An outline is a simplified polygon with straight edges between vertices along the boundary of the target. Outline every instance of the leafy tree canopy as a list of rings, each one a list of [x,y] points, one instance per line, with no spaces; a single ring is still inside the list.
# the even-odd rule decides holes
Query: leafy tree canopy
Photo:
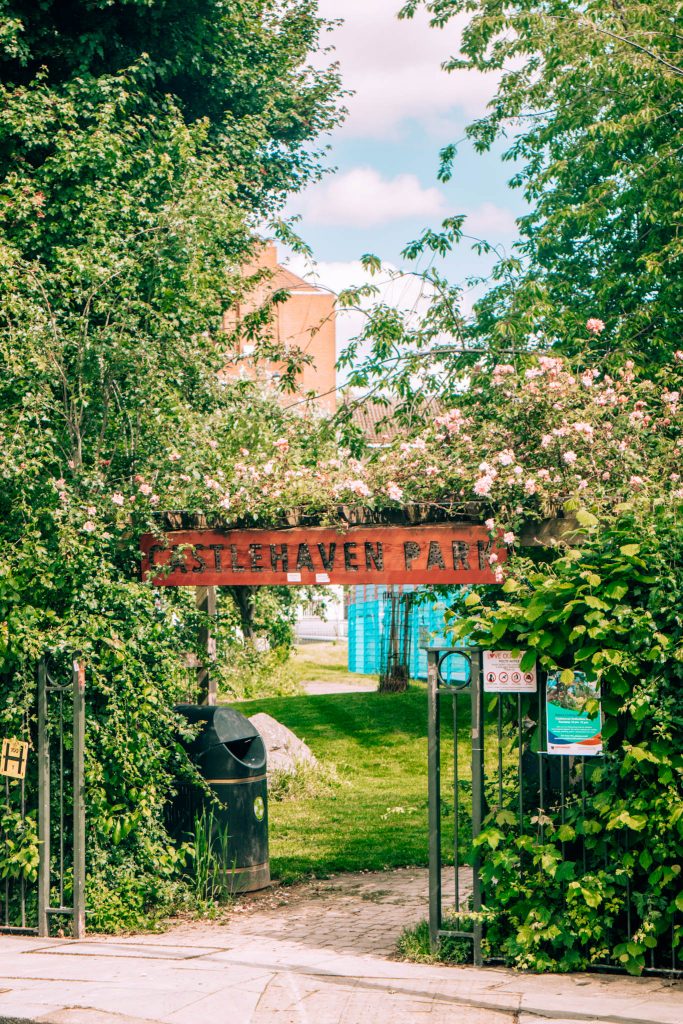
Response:
[[[489,149],[498,138],[509,143],[504,157],[516,163],[512,184],[523,189],[532,209],[520,220],[521,242],[514,257],[500,261],[494,273],[497,283],[478,307],[474,333],[494,344],[528,344],[529,334],[540,332],[543,343],[567,347],[566,339],[587,316],[598,315],[606,320],[609,329],[583,353],[585,359],[620,352],[644,362],[661,359],[678,346],[683,297],[681,278],[680,204],[683,180],[679,138],[683,121],[683,38],[680,33],[681,4],[659,0],[632,3],[519,0],[503,5],[493,0],[474,5],[464,0],[432,0],[424,4],[438,27],[461,15],[467,16],[460,54],[446,62],[446,69],[465,68],[495,74],[498,84],[487,114],[468,127],[467,134],[479,151]],[[441,178],[451,177],[456,149],[451,145],[442,152]],[[410,17],[422,2],[410,0],[401,13]]]

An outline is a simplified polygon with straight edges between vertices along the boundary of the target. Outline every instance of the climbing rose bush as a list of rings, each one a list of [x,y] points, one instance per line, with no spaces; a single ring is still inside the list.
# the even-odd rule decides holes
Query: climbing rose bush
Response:
[[[176,508],[210,513],[227,522],[247,519],[264,523],[290,520],[299,513],[333,521],[339,518],[341,505],[377,510],[414,504],[454,512],[479,512],[484,522],[496,508],[496,527],[555,514],[569,501],[613,505],[637,493],[654,490],[676,503],[683,500],[681,473],[683,369],[677,361],[654,379],[637,377],[629,362],[613,376],[595,368],[576,374],[563,358],[539,356],[520,369],[508,364],[476,367],[458,405],[441,409],[409,435],[403,433],[386,446],[352,454],[341,431],[314,411],[282,413],[254,434],[253,444],[235,451],[229,414],[208,419],[204,433],[182,448],[178,439],[160,456],[153,472],[130,482],[114,481],[102,504],[104,514],[125,520],[133,509]],[[68,484],[68,466],[61,483]]]

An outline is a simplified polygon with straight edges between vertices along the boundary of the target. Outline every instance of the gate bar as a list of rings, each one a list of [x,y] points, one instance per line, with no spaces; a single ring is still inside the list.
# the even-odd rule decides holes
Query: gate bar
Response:
[[[49,937],[48,912],[50,901],[50,753],[47,726],[47,666],[45,656],[39,660],[38,671],[38,747],[37,751],[38,773],[38,828],[39,850],[38,889],[38,936]]]
[[[74,659],[73,666],[73,809],[73,933],[74,939],[82,939],[85,933],[85,810],[84,777],[85,719],[85,664]]]

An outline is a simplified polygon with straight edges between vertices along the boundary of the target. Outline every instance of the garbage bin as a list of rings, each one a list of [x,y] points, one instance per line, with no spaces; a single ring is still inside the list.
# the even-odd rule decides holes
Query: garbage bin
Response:
[[[220,801],[221,807],[212,807],[216,833],[227,833],[227,865],[232,891],[243,892],[261,889],[270,883],[268,848],[267,772],[265,745],[257,730],[246,717],[229,707],[180,705],[175,708],[192,724],[203,723],[203,727],[188,748],[189,755]],[[183,786],[173,814],[176,825],[188,831],[193,829],[195,815],[207,802],[196,788]]]

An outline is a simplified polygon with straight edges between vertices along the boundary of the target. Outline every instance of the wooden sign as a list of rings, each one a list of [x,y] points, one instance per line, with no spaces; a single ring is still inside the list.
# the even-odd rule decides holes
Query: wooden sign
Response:
[[[490,558],[493,554],[496,566],[506,560],[507,548],[494,544],[484,526],[440,524],[409,527],[375,526],[350,528],[346,530],[318,527],[275,530],[197,530],[168,532],[163,540],[148,533],[141,538],[143,579],[152,579],[157,586],[372,584],[488,584],[496,582]]]
[[[21,779],[25,778],[28,755],[28,743],[12,738],[6,738],[2,740],[2,748],[0,754],[0,775],[4,775],[12,778]]]

